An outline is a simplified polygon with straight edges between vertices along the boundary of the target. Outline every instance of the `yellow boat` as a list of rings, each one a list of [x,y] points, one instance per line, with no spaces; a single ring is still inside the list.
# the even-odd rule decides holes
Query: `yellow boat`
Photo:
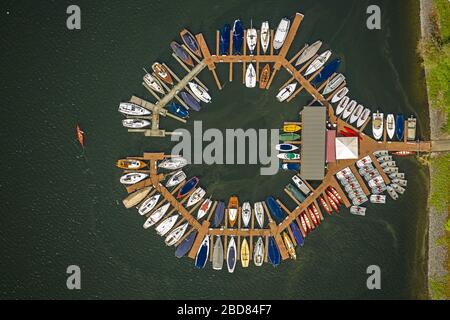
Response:
[[[241,245],[241,260],[242,266],[243,268],[247,268],[249,264],[249,246],[247,241],[245,237]]]
[[[289,254],[292,259],[296,260],[296,254],[294,246],[289,236],[285,231],[283,234],[283,239],[286,246],[287,250]]]
[[[284,125],[283,127],[283,131],[287,133],[293,133],[298,131],[301,130],[301,126],[292,124],[288,125]]]
[[[121,159],[117,161],[117,167],[122,169],[135,170],[141,169],[147,166],[148,165],[144,162],[139,160],[131,159]]]

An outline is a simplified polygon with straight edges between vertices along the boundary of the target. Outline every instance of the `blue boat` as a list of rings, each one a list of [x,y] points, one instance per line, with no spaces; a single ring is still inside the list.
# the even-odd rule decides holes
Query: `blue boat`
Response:
[[[281,258],[279,250],[273,237],[269,237],[268,246],[268,257],[271,264],[275,267],[279,265],[281,260]]]
[[[186,195],[196,187],[199,182],[199,178],[197,177],[193,177],[183,185],[183,186],[180,190],[177,196],[177,199],[181,198]]]
[[[284,170],[292,170],[298,172],[300,169],[300,164],[296,163],[285,163],[280,165],[280,168]]]
[[[175,252],[175,256],[178,258],[180,258],[187,254],[190,250],[195,240],[197,235],[197,231],[194,230],[178,245],[176,250]]]
[[[209,247],[210,243],[209,239],[209,235],[207,235],[202,242],[197,254],[195,261],[195,264],[196,268],[201,269],[205,266],[208,259],[209,253]]]
[[[274,198],[272,197],[268,197],[266,200],[266,202],[272,214],[276,219],[280,220],[284,219],[284,215],[281,208]]]
[[[299,227],[297,223],[296,222],[292,222],[290,225],[291,230],[298,245],[304,246],[303,245],[304,243],[304,239],[301,232]]]
[[[403,114],[398,114],[396,117],[396,135],[398,140],[401,141],[403,140],[404,130],[404,118]]]
[[[181,118],[187,118],[189,115],[189,111],[184,107],[175,103],[170,103],[168,106],[168,108],[169,112]]]
[[[199,103],[193,96],[186,92],[182,91],[180,94],[183,101],[191,108],[196,111],[200,111],[201,107]]]
[[[233,28],[233,41],[234,53],[241,54],[242,47],[244,34],[242,22],[238,19],[239,20],[235,20]]]
[[[213,226],[216,227],[220,227],[222,224],[224,218],[225,208],[225,203],[221,201],[217,205],[214,217]]]
[[[229,24],[225,24],[220,31],[220,54],[223,55],[227,55],[229,51],[230,43],[230,29],[231,29]]]
[[[316,85],[321,83],[328,79],[331,75],[337,71],[341,62],[341,60],[339,59],[335,59],[325,66],[315,79],[311,82]]]

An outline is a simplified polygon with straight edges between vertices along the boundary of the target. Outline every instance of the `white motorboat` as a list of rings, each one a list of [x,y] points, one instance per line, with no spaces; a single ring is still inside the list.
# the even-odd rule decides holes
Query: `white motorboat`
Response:
[[[400,173],[396,172],[398,173],[393,173],[388,176],[392,179],[397,179],[395,178],[401,179],[405,179],[405,175],[404,173]]]
[[[171,175],[171,176],[167,182],[166,185],[167,188],[172,187],[177,185],[186,179],[187,176],[186,175],[182,170],[180,170]]]
[[[293,94],[297,86],[297,82],[295,82],[290,84],[289,84],[280,90],[276,97],[280,103],[284,101]]]
[[[332,51],[328,50],[324,52],[311,63],[308,67],[304,75],[307,76],[315,72],[321,68],[327,61],[330,57],[331,56],[331,52]]]
[[[395,132],[395,119],[393,114],[388,114],[386,120],[386,128],[387,134],[390,140],[392,140],[394,136]]]
[[[118,111],[124,114],[134,116],[140,116],[151,115],[151,111],[144,108],[133,103],[128,102],[124,102],[119,104],[119,106]]]
[[[368,120],[370,116],[370,109],[367,108],[366,107],[357,121],[357,128],[359,128],[363,126]]]
[[[388,156],[389,154],[388,150],[379,150],[374,152],[373,151],[373,155],[374,155],[378,158],[384,156]]]
[[[397,184],[393,183],[391,185],[397,193],[402,194],[405,192],[405,188],[402,187]]]
[[[168,159],[167,159],[160,163],[159,163],[158,167],[161,168],[170,170],[174,170],[179,169],[183,167],[188,163],[186,159],[182,157],[173,157]]]
[[[386,202],[386,196],[384,195],[371,195],[370,198],[370,202],[372,203],[381,204],[385,204]]]
[[[178,219],[179,215],[177,214],[167,218],[158,225],[155,229],[156,230],[158,235],[163,236],[169,232],[175,224]]]
[[[198,220],[204,217],[208,212],[211,207],[212,203],[211,199],[209,198],[204,201],[200,207],[197,213],[197,218]]]
[[[260,266],[263,264],[264,260],[265,253],[264,249],[264,245],[263,238],[261,237],[259,237],[255,245],[253,255],[253,259],[255,266]]]
[[[352,124],[357,121],[360,117],[364,109],[365,108],[361,105],[358,105],[355,109],[353,113],[351,114],[350,118],[349,123]]]
[[[334,94],[331,100],[331,103],[336,103],[343,99],[349,92],[349,89],[347,87],[343,87]]]
[[[133,173],[128,173],[124,175],[120,178],[120,183],[127,185],[131,185],[139,182],[143,180],[149,176],[147,175],[149,174],[132,172]]]
[[[344,96],[339,102],[339,103],[336,109],[336,116],[340,115],[346,108],[350,100],[351,99],[347,96]]]
[[[376,113],[373,113],[372,120],[372,130],[374,138],[377,140],[381,139],[383,135],[383,133],[384,117],[383,119],[384,114],[377,111]]]
[[[262,23],[260,36],[261,42],[261,46],[264,54],[267,50],[270,42],[270,30],[268,21],[266,21]]]
[[[245,84],[247,88],[252,88],[256,87],[256,72],[254,67],[252,63],[250,63],[247,68],[246,73],[246,75]]]
[[[210,103],[211,102],[211,98],[207,91],[201,86],[193,82],[188,82],[189,87],[196,97],[200,100],[206,103]]]
[[[396,162],[394,161],[388,161],[381,163],[381,167],[383,168],[390,167],[396,167]]]
[[[252,55],[254,51],[257,43],[257,33],[256,29],[251,27],[251,28],[247,30],[246,36],[247,44],[251,53]]]
[[[295,64],[295,66],[298,66],[308,61],[312,58],[314,57],[314,56],[318,51],[322,45],[322,41],[317,41],[311,45],[306,45],[306,47],[302,53],[300,55],[297,60]]]
[[[342,74],[337,74],[336,76],[331,79],[325,87],[322,93],[324,94],[322,95],[326,95],[332,92],[338,88],[345,80],[345,76]]]
[[[160,221],[167,211],[170,206],[170,203],[168,203],[164,205],[155,210],[148,218],[143,225],[144,229],[146,229],[152,226],[158,222]]]
[[[307,196],[311,191],[310,189],[302,179],[296,175],[292,177],[292,180],[300,191],[301,191]]]
[[[249,202],[244,202],[242,206],[242,219],[243,225],[244,227],[248,227],[250,221],[251,215],[251,207]]]
[[[343,113],[342,118],[343,119],[345,120],[346,119],[353,113],[357,105],[357,102],[354,100],[353,100],[349,102],[346,108]]]
[[[284,43],[285,40],[287,36],[290,26],[290,20],[286,18],[283,18],[280,22],[274,36],[273,43],[273,48],[276,50],[280,49]]]
[[[397,193],[392,187],[393,186],[387,186],[387,191],[389,195],[390,195],[393,200],[397,200],[399,197]]]
[[[177,227],[168,234],[165,240],[165,242],[167,246],[171,246],[178,242],[184,234],[186,231],[189,224],[188,222],[185,223]]]
[[[156,205],[158,203],[160,196],[160,194],[156,194],[146,199],[141,205],[138,210],[138,212],[140,215],[144,215],[151,211]]]
[[[151,123],[149,120],[140,119],[126,119],[122,120],[122,125],[127,128],[128,128],[138,129],[147,127],[152,124]]]
[[[377,158],[377,159],[379,162],[383,162],[392,161],[393,159],[393,157],[388,155],[386,156],[382,156]]]
[[[148,73],[143,77],[143,79],[144,83],[153,90],[162,94],[166,93],[165,92],[163,88],[158,81],[158,80]]]
[[[396,178],[392,180],[392,183],[398,184],[399,186],[406,187],[407,185],[407,180],[403,179]]]
[[[194,205],[197,203],[205,196],[206,192],[203,188],[200,187],[194,191],[190,196],[187,202],[186,206],[189,207]]]
[[[355,206],[351,206],[350,211],[351,213],[356,215],[365,216],[366,209],[365,207]]]
[[[260,227],[263,228],[264,226],[264,210],[262,202],[256,202],[254,205],[254,213],[257,221]]]

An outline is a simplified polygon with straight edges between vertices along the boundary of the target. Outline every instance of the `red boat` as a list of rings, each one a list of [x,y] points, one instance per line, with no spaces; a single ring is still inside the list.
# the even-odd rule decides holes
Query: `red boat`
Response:
[[[319,199],[323,208],[324,208],[328,215],[331,215],[331,211],[326,202],[323,198],[324,197],[320,196]]]
[[[347,137],[356,137],[356,136],[360,139],[358,140],[362,140],[362,136],[356,131],[349,127],[345,126],[344,127],[344,131],[341,130],[340,133]],[[350,134],[351,135],[346,135],[345,132],[348,134]]]
[[[84,147],[84,133],[81,129],[77,123],[76,130],[76,132],[77,138],[81,146]]]
[[[303,213],[306,225],[308,226],[309,231],[312,231],[313,229],[312,225],[307,216],[305,213]]]
[[[327,196],[329,202],[332,208],[338,213],[339,213],[339,209],[336,203],[331,197]]]
[[[351,128],[346,126],[344,126],[344,130],[350,133],[351,133],[356,136],[360,134],[359,133]]]
[[[300,218],[302,227],[304,231],[306,234],[310,232],[309,231],[307,227],[304,219],[303,214],[300,214]]]
[[[331,191],[327,190],[326,191],[327,195],[329,199],[331,198],[336,205],[339,206],[340,202],[336,196],[335,198],[335,196]]]
[[[342,199],[338,192],[332,187],[330,185],[329,189],[339,201],[342,204],[344,204]]]
[[[310,216],[312,220],[316,227],[317,225],[318,227],[318,222],[315,215],[314,214],[310,208],[308,207],[307,209],[308,213]]]
[[[319,222],[319,224],[321,223],[321,219],[318,211],[315,205],[313,204],[312,203],[311,207],[314,214]]]
[[[405,156],[417,154],[416,153],[415,151],[396,151],[398,152],[393,152],[394,155],[401,156]]]
[[[355,135],[351,133],[341,130],[342,131],[339,131],[340,134],[346,137],[354,137]]]

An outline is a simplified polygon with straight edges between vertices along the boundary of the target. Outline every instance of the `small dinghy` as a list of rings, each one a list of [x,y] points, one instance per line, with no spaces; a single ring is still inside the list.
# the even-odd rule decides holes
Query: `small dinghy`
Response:
[[[345,120],[346,119],[353,113],[357,105],[357,102],[355,100],[351,100],[353,101],[349,102],[346,108],[343,113],[342,118],[343,119]]]
[[[189,107],[195,111],[200,111],[201,107],[198,101],[190,94],[186,92],[182,91],[180,94],[180,95],[182,99]]]
[[[170,206],[170,203],[167,203],[154,211],[148,218],[145,222],[143,226],[144,229],[146,229],[152,226],[160,221],[167,211]]]
[[[210,103],[211,102],[211,98],[207,91],[201,86],[193,82],[188,82],[189,87],[194,94],[195,94],[197,98],[206,103]]]
[[[242,217],[243,225],[244,227],[248,227],[250,221],[251,215],[251,207],[249,202],[244,202],[242,206]]]
[[[138,212],[140,215],[144,215],[151,211],[156,205],[158,202],[160,198],[160,194],[156,194],[146,199],[141,205],[138,210]]]
[[[127,128],[128,128],[138,129],[147,127],[152,124],[151,123],[149,120],[140,119],[126,119],[122,120],[122,125]]]
[[[332,51],[328,50],[324,52],[311,63],[307,69],[304,75],[305,75],[305,77],[315,72],[321,68],[327,61],[330,57],[331,56],[331,52]]]
[[[312,84],[317,85],[318,85],[323,82],[330,78],[338,69],[341,61],[340,59],[335,59],[329,63],[322,69],[314,80],[312,80]]]
[[[365,107],[359,104],[355,109],[353,113],[351,114],[349,122],[351,124],[355,123],[360,117]]]
[[[224,251],[222,241],[220,236],[216,236],[213,250],[212,265],[213,269],[216,270],[222,270],[223,266],[224,256]]]
[[[257,221],[261,229],[262,228],[264,227],[264,210],[262,202],[258,202],[254,203],[254,213]]]
[[[170,158],[163,161],[164,162],[159,163],[158,167],[161,168],[169,170],[174,170],[179,169],[187,165],[187,161],[185,158],[177,156]]]
[[[403,114],[398,114],[396,118],[396,136],[399,141],[401,141],[403,140],[404,132],[404,123],[405,123]]]
[[[165,242],[167,246],[171,246],[178,242],[184,234],[189,224],[187,222],[179,226],[173,230],[169,233],[165,240]]]
[[[119,106],[118,111],[124,114],[134,116],[140,116],[151,115],[151,111],[148,110],[144,108],[133,103],[128,102],[124,102],[119,104]]]
[[[209,251],[210,242],[209,235],[206,235],[201,244],[197,252],[196,258],[195,261],[195,267],[199,269],[200,269],[204,268],[208,259],[209,255]]]
[[[153,90],[159,93],[164,94],[165,92],[163,88],[160,84],[157,79],[147,72],[144,76],[143,79],[144,83]]]
[[[175,256],[178,258],[180,258],[186,255],[190,250],[195,240],[197,235],[197,231],[194,230],[178,245],[176,250],[175,252]]]
[[[156,230],[158,235],[163,236],[169,232],[175,224],[179,216],[180,215],[176,214],[167,218],[157,226],[155,230]]]
[[[270,32],[269,25],[268,21],[265,21],[262,23],[260,37],[261,42],[261,46],[264,54],[265,54],[268,48],[270,41]]]
[[[312,58],[314,57],[314,56],[322,46],[322,41],[317,41],[311,45],[306,45],[306,47],[302,53],[300,55],[297,60],[295,64],[295,66],[298,66],[308,61]]]
[[[370,116],[371,110],[367,108],[365,108],[361,114],[361,115],[357,121],[357,128],[359,128],[363,126],[368,120]]]
[[[280,90],[276,97],[277,98],[279,102],[283,102],[293,94],[297,86],[297,82],[291,84],[289,84]]]
[[[334,94],[331,100],[331,103],[336,103],[338,102],[349,93],[349,89],[347,87],[343,87]]]
[[[282,154],[278,154],[277,156],[279,159],[288,160],[299,160],[300,158],[300,154],[294,153],[280,153]]]
[[[186,206],[189,207],[194,205],[197,203],[205,196],[206,192],[203,188],[200,187],[194,191],[190,196],[187,202]]]
[[[262,266],[262,265],[264,261],[264,257],[265,255],[263,238],[262,237],[258,237],[258,239],[254,247],[253,258],[253,259],[255,266]]]
[[[287,144],[285,143],[283,144],[278,144],[275,146],[276,150],[284,152],[288,152],[293,151],[300,149],[296,146],[291,144]]]
[[[227,253],[227,267],[229,272],[232,273],[233,273],[236,265],[236,261],[237,253],[235,241],[233,236],[232,235],[228,244]]]
[[[250,63],[247,68],[246,73],[245,84],[247,88],[252,88],[256,87],[256,73],[255,68],[254,68],[252,63]]]
[[[131,185],[139,182],[143,180],[148,177],[148,174],[142,173],[137,173],[131,172],[133,173],[128,173],[124,175],[120,178],[120,183],[121,183],[125,185]]]

